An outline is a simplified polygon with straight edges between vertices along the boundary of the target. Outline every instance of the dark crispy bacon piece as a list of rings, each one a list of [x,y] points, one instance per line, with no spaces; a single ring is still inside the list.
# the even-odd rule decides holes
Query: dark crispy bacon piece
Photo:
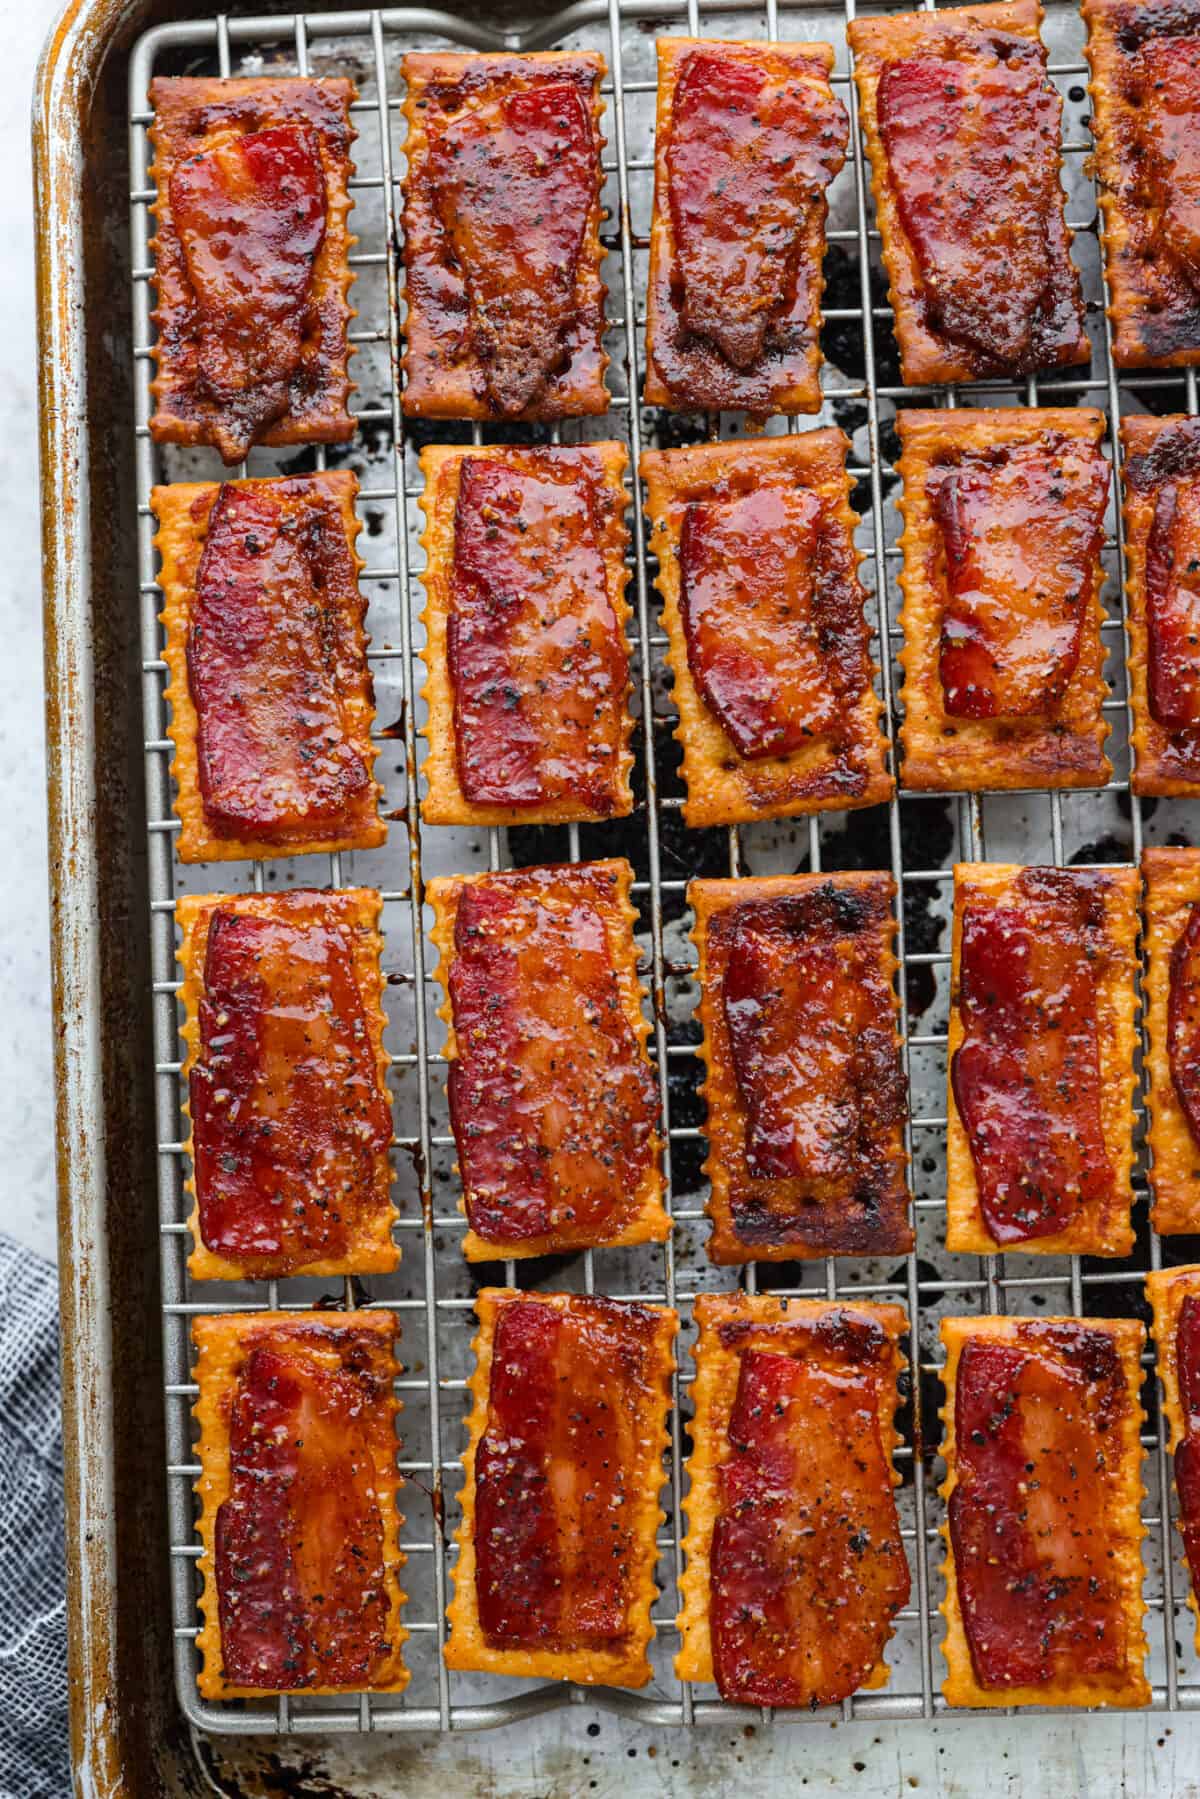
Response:
[[[1138,113],[1139,133],[1148,152],[1141,173],[1157,220],[1155,248],[1169,256],[1192,287],[1200,291],[1200,32],[1200,28],[1188,34],[1151,36],[1141,47],[1135,60],[1144,99]]]
[[[868,634],[855,566],[820,497],[805,489],[771,485],[738,496],[693,501],[686,507],[680,537],[681,605],[690,669],[707,703],[742,757],[753,759],[781,755],[837,728],[847,703],[857,699],[869,679]]]
[[[624,1010],[601,913],[588,890],[572,882],[569,872],[547,868],[467,884],[459,900],[449,986],[458,1052],[447,1077],[451,1115],[471,1227],[488,1240],[504,1244],[562,1229],[576,1236],[617,1228],[649,1165],[657,1107],[653,1077]]]
[[[966,455],[931,487],[931,504],[945,551],[947,590],[940,642],[940,675],[947,714],[973,718],[1047,716],[1062,699],[1080,656],[1087,601],[1101,546],[1109,477],[1108,464],[1094,447],[1055,437]]]
[[[1200,904],[1193,904],[1189,911],[1187,922],[1171,953],[1168,1007],[1168,1055],[1173,1085],[1195,1142],[1200,1145]]]
[[[215,1559],[224,1676],[230,1684],[272,1690],[364,1686],[387,1649],[388,1603],[383,1555],[384,1533],[376,1490],[376,1469],[364,1437],[363,1416],[367,1390],[361,1378],[329,1368],[300,1348],[253,1348],[238,1378],[230,1415],[230,1491],[216,1514]]]
[[[598,528],[596,482],[582,469],[564,481],[548,461],[542,474],[481,457],[466,457],[462,464],[455,520],[451,607],[447,628],[448,663],[453,690],[457,760],[462,793],[470,803],[521,806],[574,798],[601,815],[612,810],[629,660],[608,593]]]
[[[1125,1618],[1109,1558],[1104,1482],[1111,1427],[1125,1399],[1120,1364],[1112,1338],[1070,1323],[1053,1327],[1021,1326],[1019,1343],[973,1339],[964,1346],[958,1365],[955,1412],[956,1486],[949,1500],[949,1521],[962,1619],[977,1680],[987,1689],[1043,1684],[1060,1677],[1119,1672],[1125,1664]]]
[[[210,148],[176,165],[168,182],[171,214],[182,247],[196,311],[198,331],[197,375],[200,392],[229,409],[214,427],[218,449],[227,463],[240,461],[264,429],[288,411],[290,379],[299,367],[314,265],[326,230],[326,193],[317,135],[307,126],[287,125],[213,140]]]
[[[1153,518],[1146,546],[1145,578],[1148,649],[1149,704],[1153,718],[1167,729],[1181,730],[1200,725],[1200,480],[1168,481],[1157,490]]]
[[[848,1196],[866,1181],[878,1153],[878,1136],[890,1128],[905,1104],[888,988],[880,971],[874,931],[864,941],[862,926],[876,923],[857,896],[831,888],[741,905],[736,909],[723,984],[723,1002],[739,1096],[746,1113],[746,1158],[751,1176],[764,1179],[803,1179],[814,1192]]]
[[[602,1298],[577,1298],[568,1311],[531,1301],[515,1301],[499,1309],[493,1342],[487,1427],[475,1455],[476,1597],[482,1631],[491,1645],[570,1648],[619,1644],[630,1628],[629,1564],[634,1543],[628,1506],[636,1494],[630,1478],[638,1466],[637,1415],[631,1396],[647,1383],[655,1329],[651,1312]]]
[[[683,318],[688,331],[708,340],[737,371],[749,371],[762,356],[766,336],[791,300],[807,215],[843,164],[848,128],[844,109],[826,88],[791,77],[781,79],[746,60],[698,50],[684,60],[676,88],[668,153],[669,199],[684,293]]]
[[[345,1254],[354,1216],[381,1203],[376,1166],[391,1137],[390,1106],[380,1086],[348,934],[339,924],[246,914],[229,907],[215,911],[208,932],[199,1016],[200,1050],[189,1080],[201,1235],[207,1247],[266,1274]]]
[[[345,595],[357,593],[356,575],[339,513],[312,488],[297,498],[296,483],[287,482],[287,495],[264,486],[222,485],[210,512],[199,566],[187,648],[189,686],[197,715],[198,774],[206,819],[219,832],[287,846],[323,830],[338,831],[375,809],[373,778],[343,714],[343,698],[358,662]]]
[[[1176,1367],[1183,1418],[1184,1436],[1175,1449],[1174,1470],[1180,1505],[1180,1527],[1194,1590],[1200,1591],[1200,1296],[1190,1293],[1185,1296],[1180,1310],[1176,1334]]]
[[[1046,76],[1042,46],[997,33],[969,59],[914,58],[887,65],[878,84],[878,116],[897,207],[920,273],[927,327],[973,352],[981,373],[1029,373],[1076,343],[1083,321],[1078,281],[1069,262],[1063,227],[1058,155],[1061,102]]]
[[[988,1230],[998,1243],[1019,1243],[1065,1230],[1082,1210],[1104,1202],[1114,1191],[1114,1177],[1102,1129],[1096,1006],[1095,944],[1090,928],[1078,917],[1069,895],[1031,904],[988,907],[968,904],[963,914],[958,1002],[965,1035],[952,1061],[953,1094],[970,1142],[981,1211]]]
[[[566,359],[565,335],[575,316],[578,262],[597,188],[597,145],[587,98],[574,82],[552,81],[533,88],[475,100],[434,137],[430,149],[430,169],[438,215],[466,285],[474,348],[483,366],[490,398],[500,415],[514,418],[533,405]]]
[[[892,1618],[909,1597],[909,1572],[898,1528],[891,1477],[880,1434],[874,1383],[868,1374],[786,1354],[750,1349],[740,1356],[738,1386],[728,1430],[733,1456],[719,1468],[719,1512],[712,1540],[710,1613],[715,1677],[723,1699],[753,1704],[796,1706],[834,1704],[856,1690],[882,1657]]]

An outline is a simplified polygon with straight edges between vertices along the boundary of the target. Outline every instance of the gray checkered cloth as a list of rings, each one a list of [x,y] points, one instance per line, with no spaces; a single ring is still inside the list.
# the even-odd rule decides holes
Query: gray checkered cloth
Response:
[[[71,1788],[68,1749],[61,1424],[59,1388],[57,1283],[54,1268],[0,1235],[0,1799],[69,1799]]]

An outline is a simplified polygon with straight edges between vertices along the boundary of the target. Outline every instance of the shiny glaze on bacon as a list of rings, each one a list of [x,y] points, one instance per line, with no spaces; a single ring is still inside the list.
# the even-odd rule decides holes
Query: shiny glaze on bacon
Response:
[[[455,516],[450,615],[447,624],[448,665],[454,696],[455,742],[460,785],[468,802],[517,807],[571,799],[604,816],[616,803],[624,701],[629,679],[627,649],[611,603],[601,545],[598,482],[590,470],[576,466],[564,480],[561,461],[529,452],[530,468],[481,457],[463,458]]]
[[[1046,432],[1037,441],[965,453],[953,468],[930,481],[930,501],[944,553],[946,599],[942,619],[939,666],[945,712],[954,718],[1045,717],[1061,702],[1079,659],[1089,602],[1097,574],[1109,480],[1109,466],[1096,447]]]
[[[272,916],[237,912],[235,900],[216,909],[209,923],[199,1015],[199,1048],[189,1087],[200,1230],[205,1245],[264,1277],[346,1254],[354,1219],[388,1202],[378,1169],[391,1137],[391,1105],[382,1091],[346,925],[301,915],[315,897],[298,892],[279,898],[280,911]]]
[[[1200,1594],[1200,1296],[1189,1292],[1183,1299],[1176,1328],[1176,1371],[1183,1422],[1183,1436],[1176,1446],[1174,1456],[1174,1473],[1180,1505],[1180,1528],[1194,1591]]]
[[[568,333],[576,321],[578,264],[597,190],[597,147],[589,98],[576,81],[560,79],[513,91],[477,94],[431,137],[429,167],[437,214],[465,289],[468,333],[492,404],[501,417],[518,417],[535,404],[569,357]]]
[[[1020,875],[1014,900],[997,906],[966,903],[962,916],[958,1001],[964,1036],[952,1060],[953,1095],[970,1143],[980,1210],[988,1232],[999,1244],[1013,1244],[1055,1234],[1114,1193],[1114,1175],[1102,1129],[1096,976],[1106,948],[1102,879],[1029,868]]]
[[[229,1417],[230,1494],[218,1509],[215,1533],[215,1567],[224,1679],[231,1685],[283,1691],[317,1687],[365,1688],[389,1651],[383,1524],[377,1487],[378,1473],[366,1433],[366,1414],[386,1399],[386,1389],[349,1331],[323,1332],[311,1353],[288,1336],[252,1348],[238,1375]],[[342,1367],[329,1367],[329,1348],[342,1350]]]
[[[374,816],[376,787],[343,708],[348,690],[362,684],[361,621],[364,608],[339,508],[313,483],[302,478],[253,486],[223,484],[208,515],[187,640],[188,682],[197,717],[197,763],[205,819],[217,833],[285,846],[347,831]]]
[[[193,300],[197,338],[197,391],[223,408],[214,425],[214,440],[226,463],[239,462],[266,428],[288,412],[292,377],[299,368],[310,303],[314,263],[326,235],[326,193],[318,135],[306,125],[286,124],[248,133],[216,133],[203,149],[172,168],[169,185],[171,216],[180,241]]]
[[[1152,717],[1168,730],[1193,732],[1200,724],[1200,476],[1189,480],[1166,482],[1157,489],[1153,518],[1146,546],[1145,577],[1149,704]]]
[[[1200,5],[1184,3],[1140,8],[1137,22],[1126,36],[1126,47],[1133,49],[1127,83],[1136,112],[1136,130],[1141,154],[1136,160],[1140,201],[1145,209],[1156,258],[1165,262],[1173,280],[1167,285],[1168,315],[1190,311],[1181,343],[1196,347],[1196,309],[1200,302]]]
[[[1173,1085],[1194,1141],[1200,1146],[1200,907],[1200,903],[1190,906],[1186,923],[1173,948],[1170,959],[1168,1010],[1168,1056]]]
[[[790,1354],[747,1347],[739,1357],[738,1384],[728,1428],[731,1456],[718,1468],[719,1511],[712,1538],[710,1616],[715,1677],[722,1698],[743,1703],[794,1707],[837,1703],[857,1689],[881,1660],[893,1617],[909,1597],[909,1573],[896,1515],[891,1472],[881,1441],[876,1376],[863,1367],[824,1365],[818,1352]]]
[[[568,1309],[519,1298],[498,1310],[492,1349],[487,1425],[474,1461],[476,1592],[480,1628],[492,1647],[570,1648],[619,1645],[631,1631],[631,1563],[636,1552],[632,1505],[642,1487],[639,1403],[651,1390],[657,1323],[653,1312],[603,1298],[573,1297]]]
[[[974,1338],[964,1346],[958,1365],[955,1407],[956,1484],[949,1501],[949,1523],[960,1609],[976,1679],[991,1690],[1120,1672],[1126,1661],[1126,1620],[1110,1558],[1106,1472],[1116,1463],[1116,1427],[1128,1402],[1119,1354],[1110,1334],[1075,1323],[1018,1325],[1016,1343]]]
[[[657,1110],[656,1085],[621,998],[603,913],[616,899],[610,873],[584,868],[545,868],[497,875],[463,885],[458,904],[449,988],[458,1054],[449,1069],[448,1094],[469,1223],[482,1238],[500,1244],[556,1233],[568,1244],[617,1233],[637,1203],[637,1192],[651,1161]]]
[[[850,547],[820,496],[803,488],[769,484],[744,492],[692,500],[685,509],[680,538],[680,599],[689,666],[704,699],[741,756],[749,760],[782,755],[818,737],[834,734],[847,708],[858,699],[870,678],[864,599]]]
[[[745,58],[699,49],[682,60],[675,90],[667,161],[683,326],[735,371],[751,371],[790,324],[807,220],[844,161],[848,128],[845,110],[824,82],[780,75]]]
[[[962,58],[920,56],[887,65],[878,84],[878,118],[899,216],[921,277],[924,323],[931,332],[965,349],[979,374],[1026,374],[1071,358],[1081,336],[1083,316],[1078,277],[1069,260],[1058,166],[1061,101],[1045,73],[1046,57],[1040,43],[997,32],[967,40]]]

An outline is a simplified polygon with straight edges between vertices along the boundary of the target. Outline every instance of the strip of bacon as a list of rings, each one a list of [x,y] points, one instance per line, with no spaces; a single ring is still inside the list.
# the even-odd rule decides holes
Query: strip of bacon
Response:
[[[1151,36],[1140,48],[1135,64],[1142,79],[1142,103],[1138,111],[1139,132],[1149,153],[1142,164],[1141,175],[1150,205],[1157,216],[1156,247],[1176,264],[1190,285],[1200,290],[1200,29],[1187,34]]]
[[[1168,1057],[1174,1088],[1195,1142],[1200,1145],[1200,906],[1200,902],[1190,907],[1186,923],[1171,953],[1168,1004]]]
[[[537,401],[566,358],[564,336],[575,318],[579,259],[597,188],[597,148],[588,99],[575,83],[556,81],[489,99],[476,98],[431,141],[429,164],[437,212],[467,288],[472,336],[494,407],[504,417],[517,417]]]
[[[669,200],[684,294],[683,317],[688,330],[712,343],[731,366],[747,371],[762,357],[765,339],[775,320],[789,308],[808,214],[843,164],[849,126],[844,108],[823,83],[775,77],[746,60],[700,50],[684,58],[676,87],[668,152]]]
[[[205,816],[215,830],[286,846],[325,831],[343,830],[375,809],[373,777],[344,717],[342,695],[358,657],[344,596],[357,593],[356,574],[338,512],[313,490],[299,499],[261,486],[224,485],[210,511],[198,572],[187,647],[189,689],[196,709],[198,773]]]
[[[363,1435],[364,1382],[292,1346],[253,1348],[239,1376],[230,1412],[230,1489],[216,1516],[215,1567],[224,1675],[229,1684],[275,1691],[323,1686],[352,1688],[369,1684],[373,1667],[386,1653],[387,1598],[383,1552],[383,1527],[376,1490],[376,1469]]]
[[[453,689],[457,761],[462,792],[470,803],[521,806],[571,798],[602,815],[614,805],[628,667],[628,653],[609,598],[597,521],[597,496],[593,475],[577,468],[567,480],[549,461],[537,473],[483,457],[466,457],[462,463],[455,519],[451,610],[447,627],[448,664]]]
[[[634,1543],[628,1507],[635,1494],[639,1451],[634,1393],[645,1385],[655,1329],[654,1315],[643,1309],[600,1298],[576,1298],[568,1311],[531,1301],[515,1301],[499,1309],[493,1342],[487,1427],[475,1455],[476,1591],[481,1629],[491,1645],[577,1647],[618,1644],[629,1630],[629,1565]]]
[[[318,136],[306,125],[282,125],[258,132],[214,137],[208,149],[179,163],[170,173],[169,200],[194,299],[198,337],[197,380],[208,397],[229,409],[217,427],[217,446],[227,464],[240,461],[264,429],[288,411],[290,381],[300,363],[314,264],[326,236],[326,193]]]
[[[1051,905],[966,906],[962,922],[958,1004],[965,1034],[952,1062],[953,1094],[970,1142],[981,1212],[989,1232],[998,1243],[1020,1243],[1065,1229],[1082,1210],[1101,1203],[1113,1193],[1114,1177],[1102,1130],[1095,970],[1091,940],[1069,907]]]
[[[685,511],[680,538],[681,605],[690,669],[705,700],[741,756],[750,759],[781,755],[837,728],[847,703],[857,699],[869,679],[868,634],[855,564],[818,495],[800,487],[764,486],[739,496],[690,502]]]
[[[391,1140],[388,1096],[381,1090],[348,936],[340,924],[239,913],[231,907],[216,910],[209,927],[199,1014],[200,1050],[189,1080],[200,1231],[207,1247],[266,1274],[345,1254],[354,1217],[387,1202],[379,1190],[379,1157]]]
[[[816,1187],[848,1198],[869,1175],[878,1155],[879,1138],[902,1113],[905,1094],[895,1044],[890,991],[878,968],[876,917],[855,894],[830,888],[738,906],[721,992],[739,1096],[746,1113],[746,1159],[751,1176],[764,1179],[802,1178]]]
[[[1184,729],[1200,724],[1200,480],[1168,481],[1157,490],[1153,518],[1146,546],[1145,578],[1147,619],[1149,704],[1153,718],[1167,729]]]
[[[1180,1530],[1195,1591],[1200,1592],[1200,1296],[1190,1293],[1185,1296],[1180,1310],[1176,1334],[1176,1367],[1183,1417],[1184,1436],[1176,1447],[1174,1461],[1175,1480],[1180,1502]]]
[[[1079,662],[1089,589],[1098,565],[1109,480],[1109,465],[1094,446],[1055,438],[965,454],[955,469],[934,482],[929,497],[945,551],[947,593],[941,628],[940,675],[947,714],[973,718],[1046,716],[1058,705]]]
[[[891,1475],[880,1437],[875,1381],[866,1372],[823,1366],[816,1360],[749,1348],[739,1358],[738,1386],[728,1428],[731,1457],[718,1470],[720,1503],[712,1541],[710,1614],[715,1678],[723,1699],[778,1707],[833,1704],[855,1691],[881,1659],[892,1619],[909,1597],[909,1571],[898,1527]]]
[[[1117,1350],[1108,1334],[1071,1324],[1020,1327],[1020,1344],[973,1339],[965,1345],[958,1366],[955,1419],[956,1484],[948,1505],[958,1595],[971,1658],[980,1685],[992,1689],[1119,1671],[1125,1660],[1125,1619],[1108,1552],[1106,1470],[1112,1424],[1125,1397]]]
[[[449,986],[458,1055],[449,1068],[448,1093],[469,1222],[483,1238],[500,1244],[562,1230],[573,1240],[618,1229],[649,1165],[657,1108],[654,1082],[621,1000],[602,914],[586,887],[573,883],[569,872],[544,867],[466,884],[459,900]]]
[[[1042,47],[995,33],[969,60],[920,58],[888,64],[877,88],[879,121],[898,211],[921,277],[928,328],[974,352],[981,372],[1029,373],[1076,341],[1083,325],[1078,279],[1069,262],[1061,221],[1063,200],[1058,171],[1061,102],[1046,75]]]

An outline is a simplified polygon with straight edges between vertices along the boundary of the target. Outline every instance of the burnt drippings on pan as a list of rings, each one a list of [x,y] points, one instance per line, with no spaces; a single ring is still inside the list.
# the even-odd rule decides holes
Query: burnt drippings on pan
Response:
[[[518,807],[569,802],[603,816],[618,804],[625,696],[629,679],[628,653],[610,598],[602,541],[611,498],[602,491],[599,459],[579,453],[570,461],[529,451],[521,468],[483,456],[463,459],[455,516],[446,657],[453,694],[455,748],[461,791],[472,804]]]
[[[819,1353],[805,1358],[752,1347],[742,1352],[727,1434],[732,1453],[717,1470],[718,1512],[712,1537],[710,1617],[715,1680],[723,1699],[750,1704],[815,1707],[839,1702],[857,1689],[881,1660],[894,1615],[908,1600],[910,1579],[879,1422],[878,1377],[870,1368],[825,1364]]]
[[[978,1684],[990,1690],[1123,1673],[1131,1646],[1118,1570],[1111,1555],[1109,1477],[1119,1460],[1118,1431],[1129,1405],[1122,1366],[1112,1334],[1077,1323],[1018,1325],[1016,1342],[968,1340],[959,1359],[955,1408],[956,1484],[948,1505],[957,1589],[971,1658]]]
[[[999,905],[972,904],[969,892],[963,909],[958,1000],[964,1035],[950,1065],[954,1097],[969,1140],[982,1216],[990,1234],[999,1244],[1017,1244],[1063,1231],[1082,1215],[1103,1213],[1115,1200],[1115,1178],[1103,1129],[1097,994],[1108,942],[1100,877],[1028,868],[1018,878],[1012,900]]]
[[[822,303],[821,347],[824,357],[845,376],[865,383],[869,374],[861,319],[829,317],[832,312],[859,312],[863,303],[861,270],[857,254],[834,243],[828,247],[823,264],[825,285]],[[884,308],[885,316],[873,317],[874,364],[879,386],[898,387],[901,383],[900,359],[888,299],[888,280],[882,269],[872,263],[868,271],[872,313]],[[835,391],[828,396],[836,408],[841,403]]]
[[[920,276],[919,308],[928,331],[963,350],[976,374],[1022,375],[1076,359],[1085,343],[1080,279],[1070,260],[1059,171],[1061,100],[1046,73],[1046,52],[1040,43],[1007,33],[973,30],[954,40],[957,55],[923,55],[891,63],[881,72],[877,111],[895,204]]]
[[[267,842],[282,849],[369,827],[376,809],[376,790],[367,753],[355,728],[349,697],[369,687],[361,634],[365,603],[359,593],[356,569],[339,508],[316,481],[300,477],[278,482],[222,485],[208,515],[186,647],[189,689],[197,717],[197,765],[203,809],[210,830],[222,836]]]
[[[336,917],[313,918],[313,895],[297,891],[272,897],[273,914],[239,912],[234,899],[217,908],[209,925],[199,1015],[199,1053],[189,1083],[200,1234],[207,1249],[234,1260],[259,1279],[281,1275],[348,1254],[356,1228],[369,1228],[387,1204],[390,1179],[386,1155],[392,1132],[390,1105],[380,1079],[355,965],[351,930]]]
[[[869,677],[868,635],[863,596],[847,535],[816,492],[773,482],[747,492],[694,500],[685,507],[680,539],[681,608],[690,670],[709,708],[743,759],[779,757],[838,731],[848,705],[854,705]]]
[[[847,814],[842,830],[823,834],[822,865],[831,870],[872,870],[891,865],[890,826],[888,808],[876,807]],[[936,868],[946,865],[955,848],[954,802],[924,799],[900,806],[901,853],[904,867]],[[937,911],[939,889],[936,883],[908,881],[903,887],[903,914],[906,950],[910,953],[932,953],[941,948],[949,921]],[[909,962],[903,973],[909,1021],[919,1019],[935,1002],[937,991],[936,973],[932,965]]]
[[[941,626],[939,670],[945,710],[949,716],[975,719],[1045,717],[1054,714],[1078,665],[1091,597],[1098,577],[1110,467],[1096,445],[1046,432],[1027,442],[964,452],[954,465],[933,470],[927,492],[944,559],[946,597]]]
[[[449,1070],[448,1095],[469,1223],[487,1242],[502,1245],[547,1238],[547,1248],[607,1241],[629,1222],[652,1157],[658,1095],[648,1062],[627,1015],[613,961],[604,913],[618,903],[612,871],[581,865],[493,875],[463,888],[458,904],[449,988],[458,1053]]]
[[[215,134],[205,149],[183,159],[170,171],[169,190],[171,216],[182,250],[193,300],[197,346],[197,390],[221,409],[213,421],[214,442],[227,464],[239,462],[266,428],[284,416],[290,405],[292,382],[300,366],[311,301],[314,264],[325,238],[327,199],[317,131],[297,123],[241,134]]]
[[[371,1685],[388,1662],[390,1598],[386,1578],[384,1526],[378,1489],[379,1471],[371,1446],[372,1413],[387,1399],[386,1381],[370,1367],[368,1342],[359,1357],[339,1352],[332,1367],[330,1352],[349,1332],[333,1333],[306,1346],[290,1331],[253,1348],[238,1375],[229,1422],[230,1488],[215,1521],[215,1567],[224,1678],[232,1685],[282,1691],[319,1687],[357,1689]]]
[[[647,1407],[657,1398],[659,1319],[651,1310],[596,1297],[573,1296],[566,1307],[519,1299],[500,1307],[495,1325],[486,1428],[475,1452],[475,1587],[480,1629],[494,1648],[619,1648],[630,1636],[639,1562],[645,1556],[636,1504],[645,1481]]]

